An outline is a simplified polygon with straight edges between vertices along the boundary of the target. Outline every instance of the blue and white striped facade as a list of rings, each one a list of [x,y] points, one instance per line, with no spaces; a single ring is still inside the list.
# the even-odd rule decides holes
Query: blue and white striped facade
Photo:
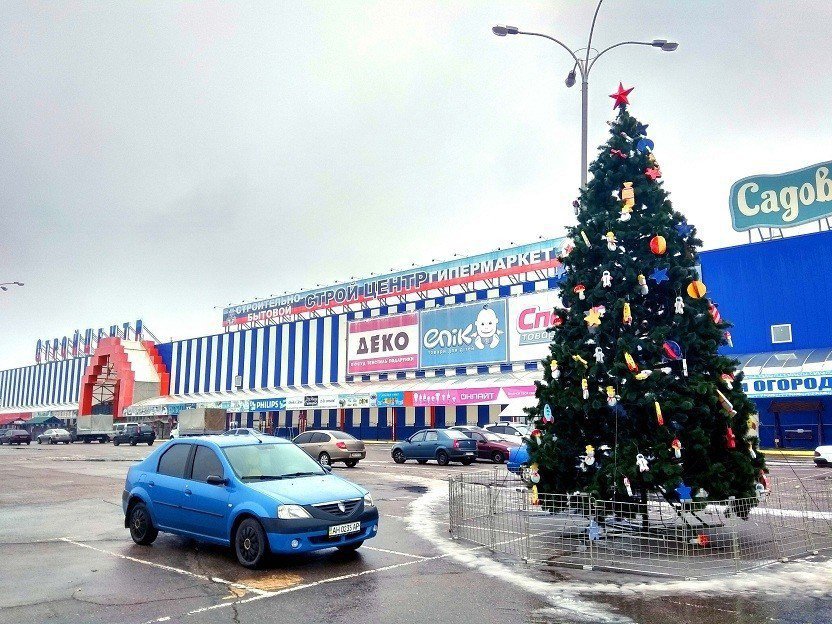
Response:
[[[345,381],[346,351],[343,345],[346,339],[346,319],[342,315],[310,319],[185,340],[159,345],[158,349],[171,375],[170,393],[187,398],[193,394],[320,387]],[[237,377],[241,377],[241,385],[234,384]]]
[[[77,410],[83,375],[91,356],[84,356],[71,359],[57,361],[0,371],[0,409],[8,412],[21,411],[52,411]]]

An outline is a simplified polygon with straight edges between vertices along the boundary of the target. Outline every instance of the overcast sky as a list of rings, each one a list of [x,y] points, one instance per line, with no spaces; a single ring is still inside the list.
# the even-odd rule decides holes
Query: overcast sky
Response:
[[[409,266],[560,234],[573,217],[571,204],[580,182],[580,90],[563,86],[571,65],[567,54],[549,41],[528,37],[493,37],[489,28],[497,22],[552,34],[576,48],[584,46],[595,2],[569,1],[189,2],[0,2],[0,281],[21,280],[26,286],[0,294],[0,368],[33,363],[35,340],[141,318],[161,340],[219,332],[223,305]],[[707,248],[743,243],[746,235],[732,232],[726,203],[730,183],[745,175],[787,171],[832,158],[830,37],[832,2],[607,0],[602,8],[594,42],[599,47],[630,39],[670,38],[681,42],[675,53],[632,47],[611,51],[594,68],[590,83],[590,155],[605,138],[617,81],[633,87],[631,111],[649,127],[673,204],[698,226]]]

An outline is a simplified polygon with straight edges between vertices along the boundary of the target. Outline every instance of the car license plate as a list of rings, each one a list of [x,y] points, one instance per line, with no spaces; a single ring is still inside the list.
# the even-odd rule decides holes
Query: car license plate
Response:
[[[330,526],[328,533],[330,537],[349,534],[361,531],[361,526],[360,522],[354,522],[345,524]]]
[[[360,458],[362,454],[358,452],[356,452],[350,454],[350,457],[355,458]]]
[[[471,456],[475,454],[472,452],[467,452],[466,451],[465,455]]]

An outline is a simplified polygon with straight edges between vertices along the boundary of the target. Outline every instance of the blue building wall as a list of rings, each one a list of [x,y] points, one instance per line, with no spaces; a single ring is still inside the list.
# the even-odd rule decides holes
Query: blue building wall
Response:
[[[717,303],[723,318],[734,324],[731,333],[734,346],[722,351],[737,354],[757,352],[832,347],[832,253],[832,231],[703,252],[701,256],[703,280],[708,290],[707,296]],[[773,344],[771,340],[771,324],[792,324],[793,343]]]

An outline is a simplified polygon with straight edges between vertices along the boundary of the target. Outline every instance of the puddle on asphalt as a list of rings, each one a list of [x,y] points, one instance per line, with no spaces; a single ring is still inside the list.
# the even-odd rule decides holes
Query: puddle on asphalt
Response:
[[[400,485],[402,486],[396,486],[395,490],[396,489],[414,493],[419,494],[424,494],[428,492],[428,487],[420,485]]]

